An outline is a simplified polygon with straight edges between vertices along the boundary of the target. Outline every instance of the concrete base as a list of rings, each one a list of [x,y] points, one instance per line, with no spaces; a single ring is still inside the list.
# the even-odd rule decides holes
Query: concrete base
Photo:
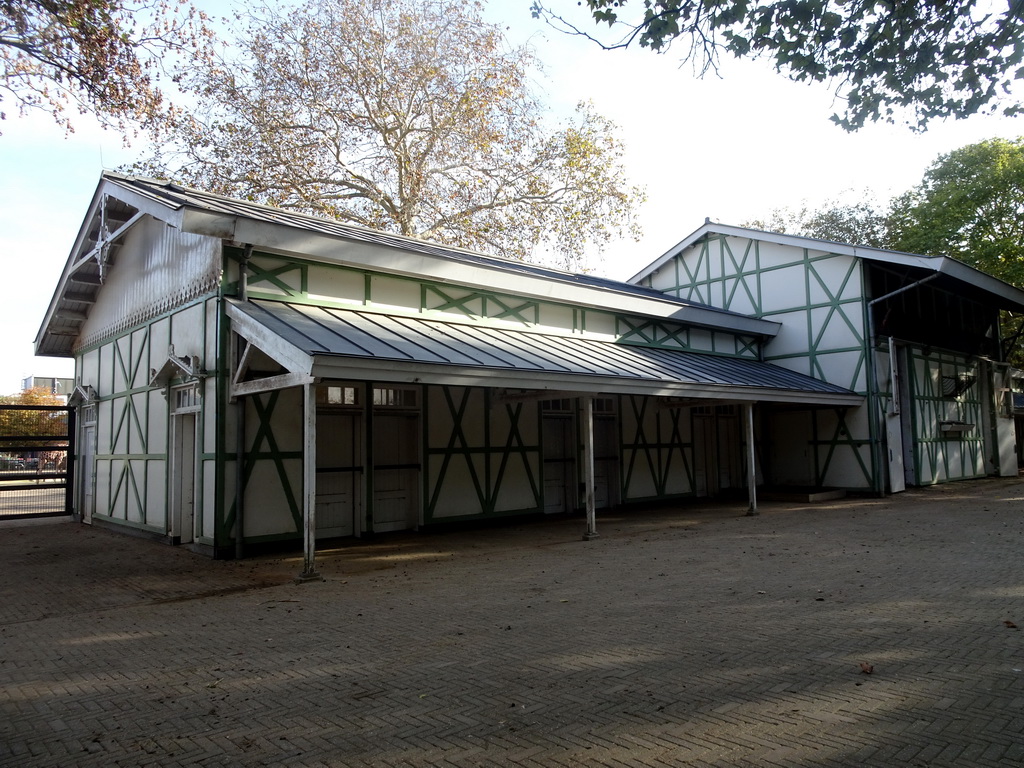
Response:
[[[820,502],[844,498],[847,494],[844,489],[826,488],[782,487],[758,490],[758,500],[769,501],[807,503]]]

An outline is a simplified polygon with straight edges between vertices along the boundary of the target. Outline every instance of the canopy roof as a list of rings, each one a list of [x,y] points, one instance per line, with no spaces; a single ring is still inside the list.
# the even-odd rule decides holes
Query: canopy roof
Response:
[[[858,405],[863,397],[846,389],[774,365],[754,360],[596,340],[575,335],[558,335],[346,309],[266,300],[230,301],[228,312],[234,330],[291,373],[318,378],[504,387],[576,392],[649,394],[704,399],[808,403],[819,405]]]

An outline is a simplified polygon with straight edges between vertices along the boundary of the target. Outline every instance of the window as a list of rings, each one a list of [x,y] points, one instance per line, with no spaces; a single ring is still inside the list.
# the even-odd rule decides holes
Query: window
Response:
[[[561,398],[559,399],[554,399],[541,401],[541,410],[548,413],[572,413],[572,399],[568,398]]]
[[[176,414],[198,412],[200,409],[200,401],[199,386],[197,382],[186,386],[178,387],[172,389],[172,413]]]
[[[356,386],[346,385],[328,385],[318,387],[317,392],[317,401],[318,405],[336,406],[347,406],[354,407],[360,405],[359,390]]]
[[[418,401],[418,391],[415,389],[406,389],[391,387],[375,387],[373,390],[373,406],[378,407],[403,408],[413,408],[417,407]]]

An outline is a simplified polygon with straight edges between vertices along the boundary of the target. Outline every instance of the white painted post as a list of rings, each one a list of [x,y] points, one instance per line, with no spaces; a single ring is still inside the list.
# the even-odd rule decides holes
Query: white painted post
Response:
[[[595,484],[594,433],[593,397],[584,397],[584,423],[583,427],[584,449],[584,465],[585,499],[587,523],[587,529],[584,535],[584,540],[589,540],[599,537],[596,529]]]
[[[316,388],[314,382],[304,385],[304,449],[303,458],[304,480],[303,509],[304,533],[304,564],[303,571],[297,579],[298,582],[315,581],[323,581],[322,577],[315,570],[316,525]]]
[[[753,416],[754,402],[746,404],[746,433],[748,470],[747,477],[749,500],[749,506],[747,514],[751,516],[758,515],[756,492],[756,473],[754,433],[754,420]]]

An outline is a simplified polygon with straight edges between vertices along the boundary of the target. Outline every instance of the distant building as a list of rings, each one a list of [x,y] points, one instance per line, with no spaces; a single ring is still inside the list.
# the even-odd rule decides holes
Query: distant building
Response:
[[[63,397],[66,401],[73,391],[75,385],[73,378],[57,378],[51,377],[29,376],[21,380],[21,389],[24,390],[42,387],[47,389],[51,394]]]

